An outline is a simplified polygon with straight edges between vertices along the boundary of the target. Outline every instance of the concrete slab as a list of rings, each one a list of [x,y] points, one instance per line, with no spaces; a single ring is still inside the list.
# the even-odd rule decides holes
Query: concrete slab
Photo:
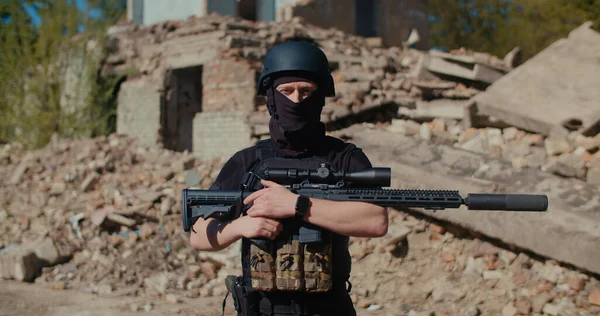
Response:
[[[504,73],[509,72],[510,68],[505,65],[504,61],[496,58],[494,61],[494,56],[486,53],[478,52],[473,52],[464,54],[456,53],[448,53],[435,50],[430,50],[429,53],[432,57],[437,57],[445,59],[451,61],[459,62],[469,64],[482,64]]]
[[[407,73],[407,77],[411,78],[415,78],[421,80],[434,80],[438,78],[428,70],[427,67],[430,61],[430,53],[420,52],[420,51],[415,54],[417,59],[416,63],[414,67],[410,68],[411,69],[409,73]]]
[[[416,120],[424,120],[438,118],[450,118],[460,120],[465,117],[465,111],[467,111],[468,101],[462,101],[447,99],[437,99],[430,101],[424,101],[418,100],[416,103],[416,109],[413,110],[408,108],[400,107],[398,113],[409,117]]]
[[[392,168],[392,188],[459,190],[463,198],[469,193],[511,193],[546,194],[549,199],[549,210],[544,213],[530,212],[483,212],[469,211],[464,207],[435,212],[418,209],[416,211],[438,219],[454,223],[535,253],[596,273],[600,273],[600,211],[600,191],[598,187],[578,180],[563,178],[534,169],[513,170],[508,162],[487,157],[448,146],[435,145],[396,133],[375,129],[367,129],[363,126],[357,125],[334,133],[338,136],[342,134],[352,137],[349,141],[361,147],[368,156],[374,166]]]
[[[483,64],[459,62],[459,61],[437,57],[430,57],[427,69],[431,72],[475,81],[479,81],[490,84],[501,78],[505,74],[489,66]]]
[[[492,116],[520,128],[546,135],[564,136],[569,132],[563,125],[573,126],[583,132],[590,129],[600,121],[600,34],[591,28],[591,23],[586,23],[570,33],[568,37],[557,41],[529,60],[492,84],[486,91],[474,97],[479,115]]]

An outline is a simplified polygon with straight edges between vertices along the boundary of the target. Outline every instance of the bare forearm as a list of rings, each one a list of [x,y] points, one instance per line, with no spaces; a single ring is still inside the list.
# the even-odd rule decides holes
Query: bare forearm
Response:
[[[360,202],[334,201],[311,198],[311,206],[304,219],[310,223],[327,229],[342,235],[357,237],[378,237],[383,236],[387,233],[388,223],[387,209],[376,205]]]
[[[197,251],[218,251],[227,247],[242,237],[238,232],[235,226],[235,221],[222,222],[214,219],[202,220],[204,219],[200,219],[193,225],[193,230],[190,235],[190,246]]]

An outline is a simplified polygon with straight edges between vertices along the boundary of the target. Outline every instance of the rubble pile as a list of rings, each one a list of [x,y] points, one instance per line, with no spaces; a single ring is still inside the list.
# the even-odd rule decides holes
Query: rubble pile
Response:
[[[468,151],[501,159],[511,162],[514,169],[529,168],[535,168],[564,177],[580,179],[591,184],[600,184],[600,134],[591,137],[576,133],[572,133],[565,139],[558,138],[532,133],[513,127],[498,128],[494,127],[482,128],[465,128],[458,120],[439,118],[420,123],[409,119],[394,119],[390,124],[384,125],[387,130],[395,132],[440,144],[454,146]]]
[[[110,52],[103,71],[104,75],[135,70],[133,78],[144,77],[160,83],[168,69],[204,65],[208,67],[221,67],[217,61],[246,63],[257,73],[261,73],[264,56],[272,46],[290,39],[304,39],[316,42],[328,56],[336,87],[336,96],[328,100],[322,116],[323,123],[333,123],[346,118],[361,119],[358,114],[389,107],[402,107],[405,114],[413,118],[426,119],[442,115],[462,119],[467,100],[514,68],[514,51],[504,59],[489,54],[460,49],[446,53],[435,51],[425,52],[409,48],[384,47],[380,38],[365,38],[348,34],[335,29],[322,29],[303,22],[299,19],[284,23],[276,22],[256,22],[214,15],[183,21],[168,21],[149,26],[127,24],[114,26],[109,33],[111,37]],[[251,121],[254,126],[254,137],[259,138],[267,134],[268,115],[264,98],[255,98],[251,106]],[[234,82],[221,82],[222,78],[203,78],[205,86],[204,92],[210,94],[214,85],[235,86]],[[255,81],[257,76],[245,72],[235,76],[238,82]],[[229,98],[220,103],[218,111],[225,111],[237,97]],[[247,94],[247,90],[230,89],[229,95]],[[394,111],[392,117],[398,114]],[[436,100],[436,104],[429,103]]]
[[[353,285],[355,289],[351,295],[357,307],[373,311],[381,310],[380,315],[582,315],[594,315],[600,312],[600,303],[597,299],[600,292],[600,283],[598,279],[566,268],[551,260],[540,260],[520,251],[496,246],[495,242],[477,239],[478,235],[457,227],[426,221],[403,212],[392,212],[390,216],[390,228],[387,235],[381,239],[352,239],[350,250],[353,258]]]
[[[201,258],[188,248],[188,235],[182,231],[180,191],[186,187],[208,188],[223,164],[219,160],[200,162],[190,154],[140,146],[136,140],[127,136],[113,134],[108,137],[101,137],[87,140],[69,141],[54,138],[51,144],[41,150],[26,152],[9,152],[10,145],[5,145],[2,157],[0,197],[1,201],[0,214],[0,278],[48,283],[55,289],[78,288],[106,294],[115,291],[123,293],[144,289],[161,292],[170,287],[168,275],[176,275],[178,282],[197,288],[214,279],[223,263]],[[187,283],[191,277],[196,281]]]
[[[28,281],[57,290],[75,289],[103,296],[142,296],[175,304],[201,296],[224,296],[224,276],[240,273],[239,242],[218,253],[196,253],[187,246],[188,235],[181,230],[179,191],[186,187],[208,188],[222,166],[223,160],[199,161],[189,154],[140,146],[136,140],[127,136],[113,134],[108,137],[74,141],[55,139],[47,147],[37,151],[9,151],[11,145],[5,145],[0,156],[3,163],[0,168],[2,208],[0,212],[0,278]],[[366,312],[397,315],[593,315],[600,312],[600,283],[596,277],[560,265],[553,261],[533,257],[516,249],[507,249],[479,239],[480,235],[451,225],[431,222],[402,211],[391,211],[389,233],[383,238],[351,238],[350,251],[353,259],[352,298],[358,309]]]

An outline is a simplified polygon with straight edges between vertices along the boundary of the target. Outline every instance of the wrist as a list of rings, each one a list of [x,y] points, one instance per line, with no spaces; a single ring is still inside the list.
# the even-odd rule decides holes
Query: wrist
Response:
[[[238,221],[242,218],[240,217],[237,218],[232,220],[226,225],[225,230],[227,230],[230,235],[236,239],[236,240],[241,238],[244,237],[240,225],[240,221]]]

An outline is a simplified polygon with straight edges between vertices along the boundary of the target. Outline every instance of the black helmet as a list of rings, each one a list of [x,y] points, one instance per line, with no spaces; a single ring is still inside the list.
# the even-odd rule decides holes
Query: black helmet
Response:
[[[319,87],[327,97],[331,97],[335,95],[334,83],[333,78],[330,73],[329,63],[327,58],[323,51],[315,45],[306,42],[298,41],[293,41],[280,44],[272,48],[268,53],[264,61],[263,70],[258,82],[258,95],[264,95],[266,91],[273,82],[272,74],[287,73],[296,74],[304,72],[312,78],[317,78]]]

